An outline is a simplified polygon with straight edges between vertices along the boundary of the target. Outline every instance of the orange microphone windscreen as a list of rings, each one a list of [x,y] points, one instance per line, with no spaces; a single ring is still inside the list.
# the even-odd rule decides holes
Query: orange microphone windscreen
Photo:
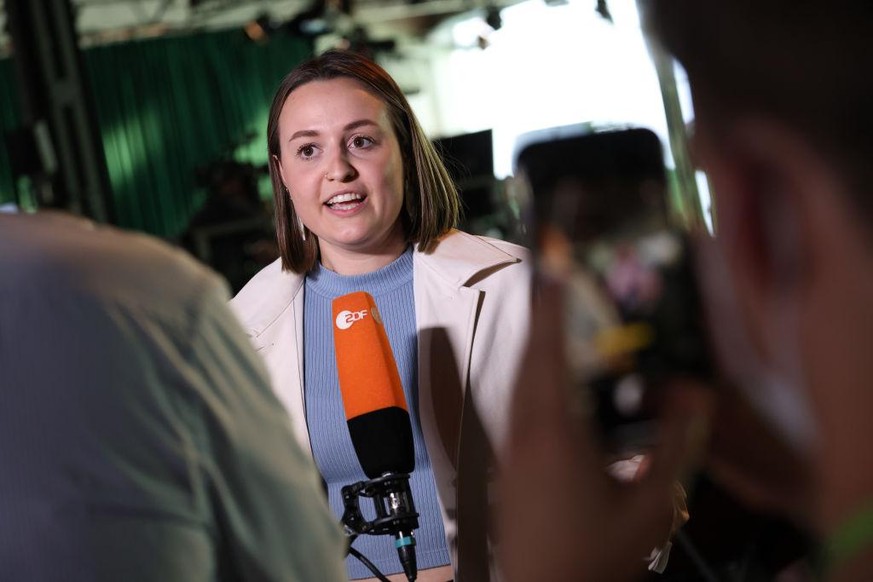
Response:
[[[334,337],[340,386],[347,420],[378,409],[396,407],[408,411],[401,381],[391,347],[375,302],[367,292],[359,291],[336,298],[333,302]]]

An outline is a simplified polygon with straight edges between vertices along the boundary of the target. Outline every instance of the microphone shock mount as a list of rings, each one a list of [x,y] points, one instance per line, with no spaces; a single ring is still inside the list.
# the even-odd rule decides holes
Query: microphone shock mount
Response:
[[[408,580],[415,581],[417,574],[417,567],[415,551],[416,544],[413,530],[419,527],[418,518],[409,484],[409,473],[387,473],[374,479],[344,486],[341,490],[344,506],[342,521],[347,534],[353,538],[361,534],[374,535],[393,535],[400,560]],[[376,515],[375,519],[369,521],[364,518],[360,508],[360,497],[372,498]]]

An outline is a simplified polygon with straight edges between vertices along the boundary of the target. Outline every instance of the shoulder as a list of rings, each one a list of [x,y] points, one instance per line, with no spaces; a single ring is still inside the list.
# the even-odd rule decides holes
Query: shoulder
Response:
[[[27,352],[36,345],[38,356],[52,362],[54,372],[34,377],[34,383],[51,381],[51,373],[64,376],[72,391],[90,382],[95,395],[111,389],[113,402],[122,397],[138,401],[192,381],[190,364],[201,341],[212,342],[212,353],[221,352],[241,331],[203,336],[204,326],[233,321],[227,305],[228,289],[219,276],[180,250],[154,237],[96,225],[78,218],[36,215],[0,218],[0,307],[0,321],[17,331],[17,343]],[[158,375],[168,381],[153,381]]]
[[[471,254],[471,259],[493,256],[497,253],[502,253],[521,261],[527,260],[531,253],[526,247],[504,240],[486,236],[472,234],[459,230],[453,230],[442,238],[436,250],[436,254],[457,251]]]
[[[527,247],[508,241],[491,237],[467,234],[459,232],[459,233],[476,239],[482,243],[492,246],[518,259],[519,262],[526,262],[530,260],[531,256],[531,252]]]
[[[529,276],[531,263],[529,250],[522,246],[506,241],[489,237],[474,235],[458,230],[453,230],[442,238],[433,252],[429,253],[415,252],[416,263],[425,268],[436,272],[459,286],[472,286],[486,280],[501,279],[511,276]]]
[[[152,236],[100,225],[69,215],[48,212],[32,215],[3,216],[0,225],[0,263],[3,271],[12,274],[20,287],[38,288],[41,294],[53,293],[132,306],[152,312],[163,312],[191,302],[197,302],[207,288],[227,297],[226,287],[219,276],[195,260],[186,252]]]

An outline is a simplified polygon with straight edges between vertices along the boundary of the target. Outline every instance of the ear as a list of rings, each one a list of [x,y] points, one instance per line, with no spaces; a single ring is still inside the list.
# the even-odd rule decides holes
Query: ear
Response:
[[[288,187],[288,180],[283,166],[279,157],[275,154],[271,154],[270,159],[270,163],[274,165],[274,168],[280,177],[282,182],[286,189],[286,192],[290,193],[290,189]]]
[[[800,137],[775,123],[764,121],[743,121],[733,125],[716,139],[705,135],[698,135],[696,148],[701,166],[708,174],[713,187],[719,222],[717,232],[740,290],[754,314],[763,315],[777,296],[798,291],[805,271],[808,254],[805,230],[808,198],[818,182],[811,174],[821,164],[813,163],[813,152]]]

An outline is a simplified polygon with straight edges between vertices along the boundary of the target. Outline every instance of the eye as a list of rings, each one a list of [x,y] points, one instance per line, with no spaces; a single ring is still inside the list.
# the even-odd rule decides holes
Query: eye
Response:
[[[296,152],[297,156],[303,159],[307,159],[313,157],[316,151],[314,144],[304,144],[299,147]]]
[[[367,136],[361,135],[355,135],[350,141],[350,147],[358,149],[365,149],[371,146],[375,143],[374,139]]]

